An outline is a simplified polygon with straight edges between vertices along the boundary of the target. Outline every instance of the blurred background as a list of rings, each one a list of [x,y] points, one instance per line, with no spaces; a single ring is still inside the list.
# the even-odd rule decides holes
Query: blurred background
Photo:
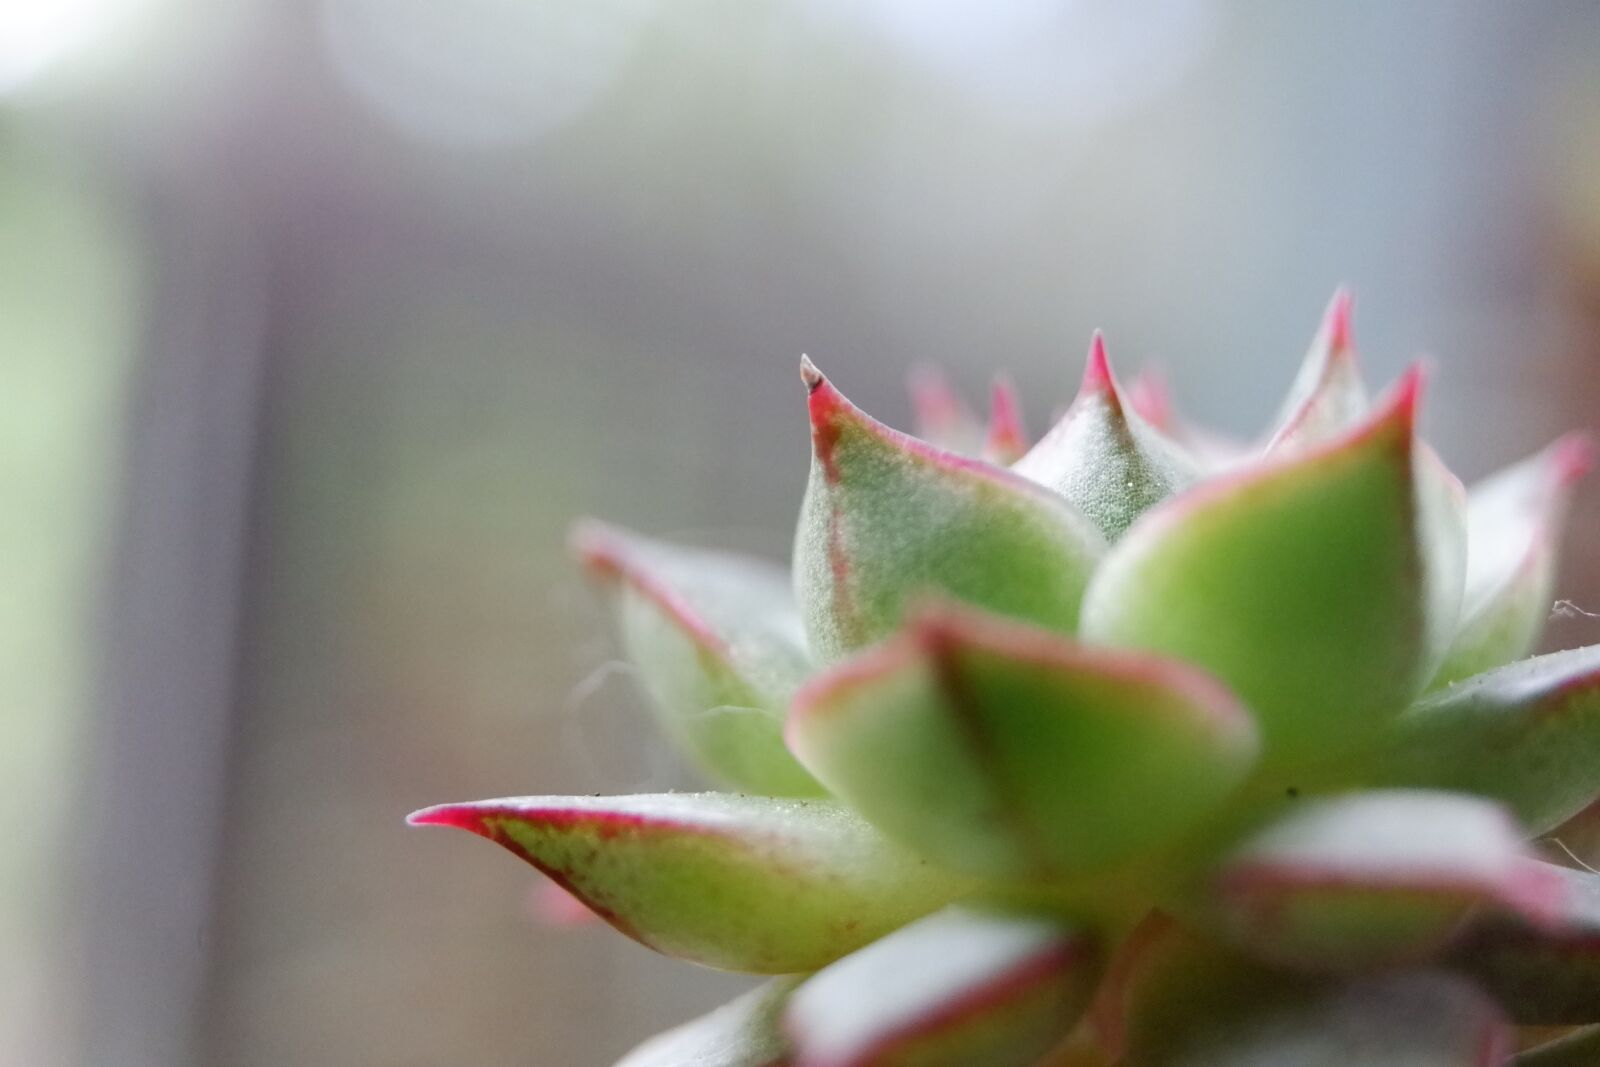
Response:
[[[429,802],[518,793],[668,788],[691,780],[656,741],[594,604],[563,556],[564,527],[581,514],[783,556],[808,464],[797,357],[807,351],[868,409],[906,426],[905,370],[936,361],[976,400],[996,365],[1011,369],[1035,431],[1074,389],[1090,329],[1102,326],[1121,369],[1158,361],[1192,415],[1249,434],[1274,410],[1337,282],[1353,284],[1364,366],[1381,383],[1423,352],[1438,364],[1426,427],[1443,454],[1470,480],[1600,416],[1600,6],[1587,2],[1253,3],[1195,0],[0,0],[0,833],[0,1062],[51,1067],[601,1065],[656,1029],[722,1001],[744,982],[660,959],[604,929],[541,927],[533,872],[463,836],[406,830],[403,814]],[[1557,595],[1600,612],[1600,490],[1589,488]],[[1600,641],[1600,621],[1573,612],[1553,623],[1551,647]]]

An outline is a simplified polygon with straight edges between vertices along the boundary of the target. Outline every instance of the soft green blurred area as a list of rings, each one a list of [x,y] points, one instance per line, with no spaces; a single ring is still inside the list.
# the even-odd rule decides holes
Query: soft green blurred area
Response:
[[[97,182],[62,159],[29,152],[20,135],[0,122],[0,374],[0,491],[6,514],[0,530],[0,729],[0,775],[6,799],[0,813],[0,936],[0,1028],[24,1051],[34,1047],[57,1019],[56,959],[71,911],[65,904],[70,887],[59,844],[75,821],[64,804],[85,764],[99,627],[95,609],[112,543],[122,424],[121,402],[140,318],[135,233]]]
[[[1444,456],[1472,477],[1600,412],[1600,11],[1586,1],[1248,4],[1211,0],[453,0],[0,0],[0,469],[4,476],[0,755],[8,846],[0,851],[0,1061],[44,1066],[596,1064],[744,984],[659,958],[602,928],[548,930],[533,917],[534,874],[471,840],[402,826],[412,807],[481,795],[674,787],[693,780],[657,740],[562,542],[573,517],[593,513],[652,532],[786,556],[807,463],[797,357],[806,351],[866,408],[904,426],[903,374],[917,361],[942,362],[975,400],[996,366],[1013,372],[1035,433],[1073,389],[1090,329],[1103,326],[1118,370],[1162,362],[1185,410],[1241,433],[1270,415],[1336,283],[1353,284],[1364,366],[1381,383],[1422,351],[1438,360],[1426,427]],[[1589,491],[1558,595],[1600,612],[1600,491]],[[1551,647],[1600,642],[1600,623],[1575,611],[1553,621]]]

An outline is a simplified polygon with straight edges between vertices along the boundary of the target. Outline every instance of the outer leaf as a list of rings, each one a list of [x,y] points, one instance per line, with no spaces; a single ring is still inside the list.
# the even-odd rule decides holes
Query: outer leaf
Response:
[[[1057,424],[1013,467],[1017,472],[1059,492],[1093,520],[1108,540],[1115,541],[1142,512],[1198,478],[1198,465],[1183,450],[1153,427],[1123,398],[1110,369],[1101,335],[1095,332],[1079,395]]]
[[[776,978],[706,1015],[649,1039],[618,1062],[615,1067],[786,1067],[789,1062],[789,1044],[779,1026],[779,1016],[788,997],[803,976]]]
[[[1381,791],[1306,802],[1251,836],[1222,860],[1215,877],[1216,907],[1226,933],[1261,957],[1300,969],[1344,969],[1419,960],[1448,939],[1475,905],[1498,907],[1548,922],[1561,910],[1565,895],[1564,883],[1524,848],[1518,829],[1499,807],[1473,797],[1418,791]]]
[[[1413,372],[1369,421],[1327,446],[1206,482],[1148,512],[1110,552],[1091,584],[1084,604],[1083,631],[1089,640],[1171,654],[1210,670],[1233,688],[1257,716],[1267,740],[1267,758],[1280,766],[1305,765],[1353,747],[1407,703],[1431,672],[1453,626],[1448,568],[1427,547],[1436,493],[1419,489],[1414,420],[1420,378]]]
[[[781,738],[783,712],[798,685],[810,671],[810,660],[786,571],[766,561],[735,554],[689,549],[642,537],[608,525],[587,521],[574,529],[571,543],[589,572],[603,581],[612,599],[625,652],[637,666],[666,732],[709,774],[727,784],[757,792],[781,795],[817,795],[821,788],[790,756]]]
[[[1600,1062],[1600,1024],[1568,1034],[1556,1040],[1529,1050],[1511,1058],[1510,1067],[1593,1067]]]
[[[1568,434],[1537,455],[1491,477],[1472,489],[1468,515],[1469,546],[1461,624],[1434,684],[1441,685],[1508,663],[1526,654],[1536,645],[1551,604],[1561,531],[1573,488],[1593,464],[1594,448],[1584,434]]]
[[[951,909],[911,925],[824,969],[799,988],[790,1001],[786,1021],[797,1047],[798,1067],[971,1067],[1029,1067],[1070,1032],[1088,1002],[1099,974],[1099,956],[1091,940],[1053,919]]]
[[[947,605],[927,608],[901,635],[807,684],[797,698],[787,726],[790,746],[819,779],[886,832],[956,868],[992,875],[1029,876],[1099,867],[1182,832],[1212,811],[1251,768],[1258,740],[1249,717],[1220,685],[1184,664],[1146,655],[1087,649],[1055,634]]]
[[[1494,1005],[1478,991],[1453,976],[1431,972],[1396,973],[1380,978],[1342,982],[1271,970],[1197,936],[1159,914],[1136,931],[1116,960],[1093,1009],[1097,1029],[1125,1067],[1492,1067],[1510,1048],[1510,1034]]]
[[[928,589],[1067,632],[1075,628],[1082,591],[1104,543],[1089,522],[1059,496],[1005,470],[939,450],[879,424],[854,407],[807,360],[802,369],[809,391],[814,456],[795,547],[796,590],[813,650],[829,661],[886,636],[898,626],[908,599]]]
[[[1562,1025],[1600,1022],[1600,875],[1550,866],[1549,875],[1564,880],[1567,900],[1557,923],[1543,926],[1503,915],[1484,917],[1452,951],[1448,960],[1494,994],[1518,1022],[1527,1024]]]
[[[1348,290],[1341,288],[1334,296],[1270,434],[1266,452],[1285,454],[1327,441],[1357,423],[1367,411],[1368,393],[1356,362],[1351,336],[1352,299]]]
[[[723,969],[772,974],[812,970],[959,896],[968,885],[900,850],[847,810],[825,802],[709,794],[665,794],[628,797],[527,797],[438,806],[411,815],[412,824],[453,826],[479,834],[503,846],[563,884],[621,932],[661,952]]]
[[[1600,645],[1538,657],[1494,670],[1430,696],[1398,719],[1368,765],[1375,780],[1391,784],[1422,785],[1480,793],[1507,803],[1534,834],[1546,832],[1577,813],[1600,794]]]
[[[1453,976],[1431,972],[1373,976],[1347,985],[1268,992],[1261,1000],[1239,1003],[1237,1013],[1191,1017],[1192,1027],[1136,1035],[1127,1064],[1143,1067],[1483,1067],[1498,1067],[1511,1050],[1510,1034],[1494,1005],[1469,984]]]

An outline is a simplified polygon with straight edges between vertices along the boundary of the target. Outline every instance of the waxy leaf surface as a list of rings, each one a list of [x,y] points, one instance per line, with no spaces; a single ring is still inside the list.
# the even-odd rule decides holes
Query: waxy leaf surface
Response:
[[[786,1067],[789,1063],[789,1044],[778,1023],[785,1002],[803,976],[789,976],[772,980],[708,1014],[647,1040],[618,1062],[614,1067]]]
[[[1211,812],[1249,772],[1258,744],[1252,720],[1224,688],[1196,669],[1158,657],[1087,648],[1059,635],[952,605],[927,606],[898,637],[812,681],[797,697],[787,728],[791,748],[822,782],[887,833],[956,868],[996,876],[1030,877],[1099,867],[1177,835]]]
[[[1572,490],[1593,463],[1593,446],[1585,435],[1572,433],[1539,454],[1493,476],[1473,488],[1468,502],[1468,554],[1461,623],[1434,684],[1442,685],[1497,667],[1526,655],[1537,642],[1550,611],[1561,534]]]
[[[1368,408],[1368,394],[1357,364],[1351,336],[1352,301],[1348,291],[1342,290],[1334,296],[1268,438],[1267,453],[1288,453],[1332,439],[1359,421]]]
[[[827,662],[882,639],[898,627],[909,600],[934,591],[1065,632],[1074,629],[1089,573],[1105,545],[1089,521],[1056,494],[1006,470],[940,450],[877,423],[851,404],[808,361],[803,367],[812,425],[813,459],[795,545],[795,588],[813,651]]]
[[[1488,907],[1551,922],[1565,904],[1566,886],[1524,846],[1518,829],[1499,806],[1472,796],[1393,789],[1303,802],[1245,840],[1222,860],[1214,876],[1215,906],[1226,934],[1258,956],[1286,966],[1309,969],[1351,969],[1421,960],[1454,935],[1471,908]]]
[[[588,521],[574,529],[572,546],[588,571],[602,581],[614,606],[624,652],[637,668],[666,733],[709,775],[731,786],[772,795],[817,795],[821,788],[790,756],[782,741],[782,717],[792,694],[812,668],[787,572],[772,563],[743,555],[685,548],[632,534],[613,526]]]
[[[1416,475],[1419,452],[1413,430],[1418,381],[1414,374],[1402,383],[1371,420],[1328,445],[1205,482],[1149,511],[1113,548],[1092,581],[1083,609],[1083,634],[1091,641],[1164,653],[1197,664],[1229,684],[1256,716],[1266,740],[1266,759],[1283,767],[1325,760],[1354,745],[1406,705],[1431,673],[1454,625],[1449,567],[1435,568],[1429,529],[1435,496]],[[1459,601],[1458,571],[1452,586]]]
[[[1532,833],[1544,833],[1580,812],[1600,794],[1600,645],[1540,656],[1494,670],[1430,695],[1394,722],[1366,765],[1373,780],[1387,784],[1427,786],[1478,793],[1505,802]]]
[[[1548,872],[1565,883],[1566,891],[1563,909],[1553,923],[1535,924],[1511,915],[1488,915],[1475,922],[1466,936],[1452,948],[1448,961],[1490,991],[1520,1024],[1562,1025],[1600,1022],[1600,874],[1551,866]]]
[[[1112,374],[1101,336],[1095,333],[1079,393],[1069,409],[1043,439],[1015,464],[1014,471],[1057,491],[1093,520],[1109,542],[1117,539],[1142,512],[1199,478],[1198,465],[1184,450],[1151,425],[1124,398]]]
[[[828,802],[712,794],[662,794],[627,797],[527,797],[438,806],[412,815],[413,824],[453,826],[479,834],[503,846],[559,881],[620,931],[661,952],[723,969],[774,974],[812,970],[961,895],[969,885],[900,849],[852,813]]]
[[[1087,1003],[1099,975],[1099,954],[1092,940],[1055,919],[954,908],[919,921],[827,967],[807,981],[790,999],[785,1023],[796,1044],[796,1067],[1029,1067],[1070,1032]]]
[[[1288,981],[1259,989],[1254,999],[1237,998],[1232,1010],[1201,1015],[1191,1003],[1176,1007],[1185,1025],[1155,1025],[1135,1030],[1130,1055],[1124,1062],[1133,1067],[1497,1067],[1511,1051],[1510,1033],[1494,1003],[1464,980],[1438,972],[1394,973],[1354,980],[1346,984],[1298,986]]]

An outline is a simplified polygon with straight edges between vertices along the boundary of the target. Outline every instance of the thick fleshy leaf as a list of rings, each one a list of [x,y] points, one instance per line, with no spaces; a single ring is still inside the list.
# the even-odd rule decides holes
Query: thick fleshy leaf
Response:
[[[1266,449],[1267,453],[1285,453],[1303,449],[1336,437],[1360,420],[1368,408],[1368,393],[1357,365],[1351,337],[1352,300],[1348,290],[1340,289],[1329,304],[1320,327],[1270,433]]]
[[[1234,1012],[1187,1013],[1188,1027],[1136,1031],[1127,1064],[1142,1067],[1483,1067],[1499,1067],[1512,1048],[1510,1031],[1493,1003],[1464,980],[1438,972],[1388,974],[1321,988],[1285,986],[1263,991],[1260,1000],[1238,1001]]]
[[[1205,482],[1148,512],[1109,553],[1091,583],[1083,608],[1083,634],[1092,641],[1165,653],[1203,666],[1232,687],[1257,716],[1267,742],[1266,759],[1283,768],[1322,761],[1358,744],[1408,703],[1432,672],[1453,628],[1461,575],[1450,567],[1447,553],[1432,550],[1440,497],[1434,478],[1417,474],[1428,462],[1413,432],[1420,377],[1412,372],[1368,421],[1330,444]]]
[[[1505,802],[1534,834],[1546,832],[1581,811],[1600,794],[1600,649],[1599,645],[1545,655],[1496,669],[1429,696],[1396,720],[1365,765],[1373,780],[1389,784],[1420,785],[1479,793]]]
[[[1123,397],[1112,374],[1100,333],[1093,336],[1086,369],[1077,398],[1060,420],[1013,468],[1016,472],[1059,492],[1093,520],[1108,540],[1115,541],[1143,511],[1199,478],[1198,465],[1176,444],[1147,422]]]
[[[1249,772],[1258,744],[1252,721],[1230,694],[1208,676],[1184,664],[1147,655],[1086,648],[1063,636],[946,603],[926,606],[899,636],[813,680],[798,695],[786,730],[792,750],[828,787],[888,833],[958,869],[991,875],[1026,877],[1101,867],[1176,835],[1207,816]]]
[[[1593,465],[1594,449],[1586,435],[1570,434],[1536,455],[1474,486],[1468,501],[1468,560],[1460,626],[1434,684],[1441,685],[1497,667],[1526,655],[1536,645],[1550,610],[1561,533],[1573,487]]]
[[[786,1067],[790,1062],[789,1043],[778,1024],[784,1004],[804,976],[789,976],[772,980],[708,1014],[647,1040],[619,1061],[614,1067]]]
[[[782,716],[795,690],[810,671],[810,660],[787,573],[774,564],[748,556],[686,548],[650,539],[604,524],[586,521],[573,529],[572,546],[588,571],[602,581],[612,597],[625,654],[636,665],[665,730],[709,775],[730,786],[775,795],[817,795],[821,788],[790,756],[782,741]]]
[[[966,455],[976,455],[986,438],[983,425],[939,367],[925,364],[914,368],[907,381],[912,402],[915,428],[918,437],[938,448]]]
[[[1508,1067],[1594,1067],[1600,1063],[1600,1024],[1564,1035],[1560,1038],[1524,1052],[1512,1058]]]
[[[1009,379],[997,377],[992,385],[990,417],[981,457],[987,461],[1002,466],[1016,462],[1027,450],[1027,439],[1022,414],[1020,398]]]
[[[1158,914],[1137,929],[1117,956],[1091,1011],[1103,1043],[1128,1067],[1495,1067],[1510,1048],[1510,1033],[1499,1011],[1487,997],[1456,976],[1431,971],[1394,973],[1375,979],[1338,980],[1270,969],[1202,937]]]
[[[1099,975],[1099,954],[1091,938],[1055,919],[957,908],[947,910],[898,931],[820,971],[797,990],[789,1002],[785,1023],[796,1044],[796,1067],[972,1067],[1029,1067],[1071,1031],[1088,1002]]]
[[[565,886],[620,931],[661,952],[723,969],[774,974],[813,970],[954,899],[970,886],[902,850],[849,811],[828,802],[712,794],[660,794],[625,797],[526,797],[437,806],[411,815],[412,824],[453,826],[479,834],[507,848]]]
[[[1256,832],[1221,860],[1214,877],[1214,907],[1224,933],[1260,957],[1291,967],[1314,970],[1360,968],[1420,960],[1456,934],[1471,908],[1485,906],[1528,916],[1538,922],[1550,923],[1564,905],[1566,885],[1525,848],[1518,828],[1499,806],[1472,796],[1393,789],[1304,802]]]
[[[1548,874],[1565,882],[1565,904],[1556,923],[1539,925],[1507,915],[1491,915],[1480,919],[1450,953],[1449,962],[1475,979],[1502,1003],[1518,1023],[1564,1025],[1600,1022],[1600,874],[1551,866]]]
[[[812,650],[831,662],[896,630],[908,601],[930,590],[1066,632],[1075,628],[1083,589],[1104,544],[1095,528],[1060,496],[1004,469],[939,450],[875,422],[849,402],[807,361],[803,366],[812,424],[813,459],[795,546],[795,584]]]

